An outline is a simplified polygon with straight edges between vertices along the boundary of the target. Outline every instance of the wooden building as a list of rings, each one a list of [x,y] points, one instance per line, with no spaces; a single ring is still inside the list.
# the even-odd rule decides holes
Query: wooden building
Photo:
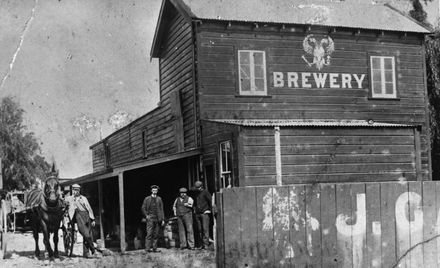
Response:
[[[150,56],[159,59],[160,77],[160,105],[155,109],[90,147],[93,153],[93,173],[76,179],[69,183],[97,184],[94,188],[100,199],[108,197],[110,190],[117,199],[110,199],[118,211],[122,242],[129,227],[140,221],[140,206],[150,184],[158,184],[165,200],[166,214],[170,216],[172,203],[179,187],[192,185],[195,180],[203,180],[212,193],[226,187],[329,182],[369,182],[431,180],[430,143],[428,124],[427,97],[423,39],[429,30],[389,5],[329,1],[163,0]],[[98,202],[101,209],[105,202]]]

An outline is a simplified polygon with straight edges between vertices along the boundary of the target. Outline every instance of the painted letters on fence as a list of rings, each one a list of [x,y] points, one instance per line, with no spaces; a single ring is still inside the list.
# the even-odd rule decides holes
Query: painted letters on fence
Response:
[[[313,267],[439,267],[437,257],[440,253],[440,239],[436,239],[440,232],[440,203],[436,196],[437,188],[440,193],[440,182],[410,182],[408,183],[359,184],[311,185],[305,185],[278,187],[266,187],[246,188],[247,192],[254,191],[254,199],[241,199],[242,188],[226,189],[222,197],[235,198],[240,207],[255,208],[255,211],[238,211],[238,220],[229,218],[228,210],[235,208],[223,206],[224,229],[229,229],[228,224],[240,224],[234,239],[225,237],[219,250],[225,250],[225,263],[251,266],[272,263],[282,266],[293,264],[313,264]],[[247,226],[256,226],[256,236],[233,246],[228,244],[240,236],[239,232]],[[228,261],[228,250],[239,250],[245,248],[251,253],[253,246],[258,254],[252,258],[244,254],[232,261]],[[247,217],[250,212],[255,216]],[[235,204],[229,199],[228,204]]]

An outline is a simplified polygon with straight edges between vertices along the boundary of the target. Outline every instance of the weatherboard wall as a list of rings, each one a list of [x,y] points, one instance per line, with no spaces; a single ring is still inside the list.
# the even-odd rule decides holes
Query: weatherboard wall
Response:
[[[421,35],[374,31],[350,31],[316,28],[307,33],[303,27],[291,28],[274,27],[261,24],[257,28],[255,24],[225,23],[205,22],[198,27],[197,38],[198,42],[197,63],[200,113],[201,119],[321,119],[372,120],[379,122],[409,124],[420,127],[419,137],[422,171],[428,179],[430,170],[426,107],[427,103],[424,71],[424,56]],[[239,95],[238,58],[238,50],[261,50],[265,52],[267,85],[267,96],[254,96],[248,97]],[[395,56],[396,65],[397,99],[371,99],[370,86],[369,55]],[[283,87],[274,87],[274,72],[281,72],[286,76],[287,72],[305,73],[328,74],[336,73],[338,88],[331,88],[328,78],[323,88],[318,88],[314,85],[310,88],[303,88],[300,80],[297,87],[293,84],[289,87],[286,79]],[[311,63],[314,57],[303,50],[303,42],[308,34],[313,34],[319,39],[329,34],[334,42],[335,50],[331,55],[330,64],[319,70],[314,66],[309,67],[303,56]],[[365,75],[360,87],[352,78],[351,87],[342,88],[341,74]],[[346,136],[352,130],[346,129]]]
[[[172,110],[175,105],[174,99],[170,97],[173,93],[177,95],[177,99],[181,107],[179,114],[183,123],[182,129],[174,129],[183,133],[175,133],[184,137],[184,149],[196,148],[195,129],[194,97],[194,68],[193,55],[194,51],[192,25],[182,16],[174,10],[170,10],[169,21],[164,34],[163,43],[161,50],[161,55],[159,60],[160,84],[160,92],[161,104]],[[175,112],[171,111],[174,117],[178,117]]]
[[[164,31],[165,37],[161,46],[160,67],[160,98],[159,107],[113,133],[101,142],[91,147],[93,154],[93,168],[94,172],[110,167],[120,166],[135,161],[139,161],[143,159],[152,159],[196,148],[193,82],[193,38],[191,24],[176,12],[172,10],[167,15],[168,23]],[[108,159],[108,166],[104,165],[104,154],[100,152],[106,147]]]

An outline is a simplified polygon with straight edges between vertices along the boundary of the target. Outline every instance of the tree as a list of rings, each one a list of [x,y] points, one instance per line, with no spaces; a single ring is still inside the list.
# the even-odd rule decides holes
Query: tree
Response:
[[[32,132],[28,132],[26,127],[23,123],[23,118],[24,110],[20,108],[18,103],[11,97],[6,97],[1,100],[0,107],[0,157],[2,161],[3,184],[5,189],[9,190],[18,189],[22,190],[27,189],[35,182],[36,178],[44,179],[50,170],[50,166],[41,155],[40,147],[37,140]]]
[[[440,179],[440,98],[440,29],[435,29],[433,34],[428,35],[425,39],[426,56],[426,71],[430,119],[431,147],[431,155],[433,171],[433,179]],[[414,9],[409,12],[410,16],[424,25],[429,25],[426,21],[426,14],[419,0],[412,0]],[[425,2],[432,0],[425,0]]]
[[[413,9],[409,11],[409,15],[416,20],[425,25],[429,25],[428,24],[426,21],[427,17],[427,13],[424,10],[422,5],[419,0],[412,0],[413,8]],[[425,2],[426,4],[426,1]]]

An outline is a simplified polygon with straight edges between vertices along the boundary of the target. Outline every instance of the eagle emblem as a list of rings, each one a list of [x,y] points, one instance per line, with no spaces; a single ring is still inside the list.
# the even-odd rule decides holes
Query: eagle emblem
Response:
[[[303,42],[303,48],[306,53],[313,56],[313,61],[311,62],[306,59],[305,55],[302,56],[303,60],[307,63],[309,67],[315,66],[319,71],[325,66],[330,65],[330,56],[334,50],[334,42],[330,36],[326,36],[319,41],[315,38],[316,37],[312,34],[306,36]]]

